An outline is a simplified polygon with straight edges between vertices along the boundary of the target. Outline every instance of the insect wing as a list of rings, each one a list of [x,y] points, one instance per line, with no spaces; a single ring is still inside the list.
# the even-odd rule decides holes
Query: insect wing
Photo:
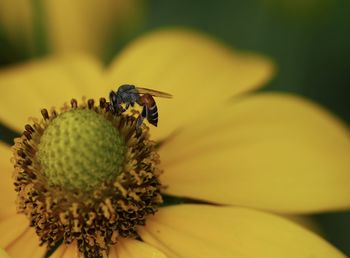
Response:
[[[137,87],[136,88],[140,94],[149,94],[156,97],[168,98],[172,98],[173,96],[171,94],[155,90],[145,88]]]

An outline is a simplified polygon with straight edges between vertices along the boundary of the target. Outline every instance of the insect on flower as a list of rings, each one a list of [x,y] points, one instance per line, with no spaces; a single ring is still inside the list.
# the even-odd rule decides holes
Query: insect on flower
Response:
[[[116,92],[111,91],[109,96],[111,108],[118,113],[123,113],[128,109],[130,105],[133,107],[135,103],[143,107],[142,111],[137,119],[136,128],[137,130],[142,124],[145,117],[149,123],[157,127],[158,121],[158,111],[156,103],[153,96],[158,97],[168,98],[172,98],[172,95],[167,93],[145,88],[137,87],[133,85],[125,84],[120,86]],[[121,106],[125,103],[125,109]]]

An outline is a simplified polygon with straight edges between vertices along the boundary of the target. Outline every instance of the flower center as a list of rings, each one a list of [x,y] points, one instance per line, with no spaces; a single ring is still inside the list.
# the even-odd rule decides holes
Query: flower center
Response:
[[[51,184],[63,186],[68,189],[76,189],[84,191],[90,190],[106,180],[111,180],[121,173],[121,165],[124,159],[126,147],[118,130],[107,119],[93,111],[84,109],[76,109],[61,114],[49,124],[42,136],[38,148],[38,159],[42,166],[43,172]]]
[[[105,99],[101,98],[98,106],[94,106],[94,100],[83,101],[80,105],[73,99],[70,106],[64,105],[59,113],[53,108],[50,113],[45,109],[42,110],[43,119],[34,119],[31,125],[26,125],[22,136],[16,139],[13,148],[15,173],[15,189],[18,193],[17,205],[18,211],[26,215],[40,238],[42,244],[46,244],[49,248],[56,246],[62,241],[67,244],[76,242],[81,253],[88,257],[101,256],[107,256],[109,246],[116,243],[119,237],[137,237],[137,226],[144,225],[148,215],[155,213],[162,202],[162,198],[160,193],[161,187],[159,176],[161,172],[158,168],[159,158],[155,147],[156,143],[149,139],[149,128],[143,124],[139,130],[135,130],[137,118],[133,115],[114,114]]]

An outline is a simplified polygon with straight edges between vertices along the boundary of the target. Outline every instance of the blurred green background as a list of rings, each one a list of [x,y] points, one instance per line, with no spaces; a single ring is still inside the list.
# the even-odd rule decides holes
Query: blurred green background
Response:
[[[323,105],[348,123],[350,119],[350,12],[350,0],[248,0],[244,1],[232,0],[221,0],[215,1],[203,0],[187,1],[183,0],[171,1],[154,0],[154,1],[137,1],[138,9],[129,14],[130,21],[123,26],[111,27],[103,51],[100,55],[106,64],[131,40],[143,33],[163,26],[182,26],[194,28],[207,33],[232,46],[239,49],[254,51],[262,53],[274,59],[278,66],[278,74],[265,90],[293,92],[307,97]],[[30,50],[24,45],[13,43],[6,33],[4,28],[0,28],[0,66],[3,68],[31,58],[42,56],[52,52],[47,43],[47,36],[45,32],[45,11],[42,7],[42,2],[38,0],[32,0],[35,11],[35,21],[33,26],[34,40],[34,45]],[[350,212],[340,212],[313,216],[321,225],[328,239],[341,250],[350,256]],[[1,139],[10,143],[16,134],[1,124],[0,129]]]

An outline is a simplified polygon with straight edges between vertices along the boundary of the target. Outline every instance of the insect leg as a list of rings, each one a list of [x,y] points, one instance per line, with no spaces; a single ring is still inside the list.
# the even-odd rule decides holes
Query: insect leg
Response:
[[[147,117],[149,112],[147,106],[143,106],[143,109],[141,113],[142,117],[145,118]]]
[[[146,106],[143,106],[143,108],[141,114],[138,116],[136,124],[136,129],[140,128],[140,127],[142,124],[144,119],[147,117],[148,111]]]

